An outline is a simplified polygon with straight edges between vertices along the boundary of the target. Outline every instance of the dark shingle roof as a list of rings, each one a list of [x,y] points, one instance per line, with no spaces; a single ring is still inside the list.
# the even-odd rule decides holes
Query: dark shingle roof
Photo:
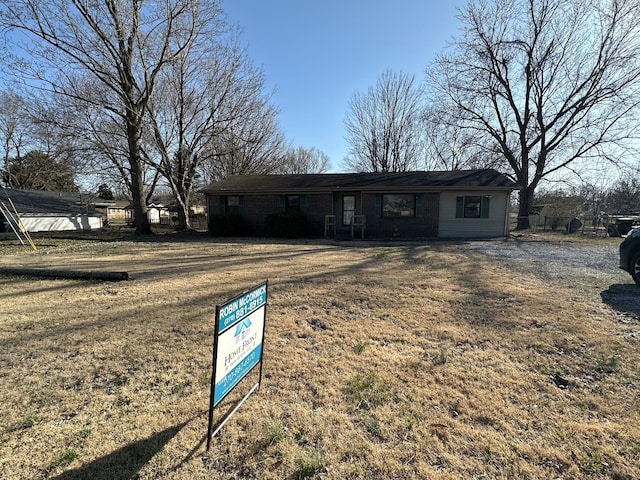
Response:
[[[434,190],[487,188],[513,190],[519,187],[504,175],[492,169],[468,170],[437,172],[362,173],[330,174],[268,175],[236,175],[212,184],[204,189],[204,193],[215,194],[237,192],[247,193],[280,192],[295,191],[300,192],[346,190],[368,191],[430,189]]]
[[[94,204],[96,197],[90,194],[72,193],[64,193],[28,190],[6,189],[0,189],[0,202],[4,203],[9,211],[13,211],[9,198],[20,214],[70,214],[95,213],[95,211],[88,206]]]

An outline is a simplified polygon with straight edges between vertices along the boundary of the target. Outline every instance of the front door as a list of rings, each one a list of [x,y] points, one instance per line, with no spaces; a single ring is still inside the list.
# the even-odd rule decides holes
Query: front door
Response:
[[[342,226],[347,226],[351,225],[352,220],[356,212],[356,196],[349,194],[342,196],[342,204],[341,208],[342,214]]]
[[[360,204],[360,197],[358,193],[352,192],[340,192],[334,194],[334,213],[336,217],[336,231],[348,232],[353,216],[359,214]]]

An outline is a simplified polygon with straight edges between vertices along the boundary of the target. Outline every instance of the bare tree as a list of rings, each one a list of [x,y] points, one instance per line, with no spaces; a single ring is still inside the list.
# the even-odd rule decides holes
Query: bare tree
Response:
[[[68,179],[75,176],[76,171],[74,157],[64,137],[59,136],[59,121],[54,119],[58,113],[53,111],[53,106],[49,101],[30,94],[21,94],[11,89],[0,93],[0,136],[3,146],[3,172],[0,177],[5,179],[6,185],[15,188],[40,188],[38,187],[26,187],[24,182],[16,179],[16,172],[20,171],[19,175],[23,180],[28,173],[17,167],[21,162],[27,167],[37,169],[41,167],[43,163],[36,161],[23,162],[24,159],[33,160],[39,158],[45,158],[50,161],[49,166],[58,165],[65,165],[60,173]],[[46,188],[51,189],[57,184],[53,178]],[[33,176],[38,177],[44,176],[41,172],[33,171]],[[55,167],[46,175],[55,176]]]
[[[628,175],[623,178],[613,186],[611,186],[607,192],[606,199],[606,213],[616,213],[637,215],[640,211],[640,173],[636,168],[636,172],[628,172]]]
[[[414,169],[420,163],[423,152],[422,126],[420,121],[422,104],[420,90],[416,84],[414,76],[402,73],[396,74],[387,69],[379,78],[375,87],[370,87],[366,94],[358,93],[354,94],[350,101],[347,115],[345,120],[346,138],[349,145],[348,155],[343,162],[344,168],[354,171],[389,172],[408,171]]]
[[[94,78],[86,74],[77,76],[74,80],[74,89],[78,94],[82,93],[82,99],[66,95],[54,95],[48,99],[40,98],[38,104],[37,122],[50,130],[60,156],[64,158],[73,159],[76,175],[89,190],[95,190],[100,184],[105,183],[115,188],[119,196],[132,198],[132,185],[128,159],[129,151],[126,126],[118,114],[101,107],[115,102],[112,91]],[[154,194],[160,175],[144,161],[142,165],[142,182],[146,206]],[[149,122],[145,121],[140,137],[141,155],[144,160],[152,139],[150,129],[146,127]]]
[[[637,113],[640,72],[640,4],[635,0],[497,0],[472,2],[462,11],[463,33],[453,44],[450,53],[439,56],[429,75],[433,103],[446,102],[452,110],[460,113],[456,125],[473,134],[487,161],[502,160],[503,166],[520,185],[518,229],[527,228],[535,190],[541,180],[571,169],[581,162],[602,157],[617,161],[616,154],[632,140],[637,123],[632,120]]]
[[[426,109],[424,124],[425,146],[425,170],[441,170],[448,171],[470,168],[487,167],[487,157],[481,158],[476,142],[476,138],[463,128],[457,125],[458,115],[447,109],[441,110],[433,107]],[[448,117],[456,121],[447,121]]]
[[[220,180],[232,175],[269,174],[278,172],[284,162],[287,146],[284,136],[277,121],[277,110],[264,98],[256,98],[254,102],[247,106],[247,114],[230,125],[207,146],[207,161],[202,168],[205,179],[209,182]]]
[[[284,158],[284,162],[280,170],[281,173],[288,174],[309,174],[322,173],[326,172],[329,166],[329,158],[325,153],[314,147],[308,149],[301,146],[296,148],[290,148],[287,152]]]
[[[9,178],[9,164],[11,158],[21,158],[23,153],[23,149],[27,146],[29,134],[28,117],[26,103],[23,98],[17,92],[10,90],[0,91],[0,132],[3,149],[2,161],[3,160],[0,178]],[[5,180],[5,186],[9,186]]]
[[[18,32],[8,38],[15,46],[14,51],[24,51],[26,56],[13,62],[13,71],[23,79],[29,79],[35,87],[51,88],[54,92],[80,99],[85,98],[77,88],[77,72],[88,75],[111,93],[105,97],[107,103],[93,105],[118,118],[124,129],[127,147],[127,163],[137,234],[152,233],[147,215],[143,178],[143,156],[141,141],[147,105],[154,91],[159,74],[166,65],[174,61],[201,31],[201,27],[219,8],[216,0],[168,0],[164,2],[153,2],[118,0],[67,0],[0,0],[0,21],[4,27]]]
[[[162,76],[155,95],[148,106],[154,140],[149,159],[167,181],[179,206],[179,228],[189,228],[189,208],[191,196],[196,186],[202,165],[208,161],[216,162],[228,153],[215,151],[211,145],[220,144],[219,139],[231,136],[229,130],[246,121],[251,121],[255,109],[268,105],[263,98],[264,80],[261,71],[253,66],[246,53],[239,45],[238,32],[229,29],[223,21],[211,26],[208,32],[190,45]]]

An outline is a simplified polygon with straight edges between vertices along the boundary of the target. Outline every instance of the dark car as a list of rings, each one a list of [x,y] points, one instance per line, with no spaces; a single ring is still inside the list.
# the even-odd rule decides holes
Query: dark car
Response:
[[[619,250],[619,254],[620,268],[630,273],[636,284],[640,285],[640,228],[634,228],[630,232],[620,245]]]

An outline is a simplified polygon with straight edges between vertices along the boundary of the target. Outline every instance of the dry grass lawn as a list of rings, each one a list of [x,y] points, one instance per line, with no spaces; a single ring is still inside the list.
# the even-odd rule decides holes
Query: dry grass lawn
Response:
[[[565,286],[509,270],[508,265],[446,242],[399,244],[304,242],[222,242],[204,236],[178,241],[160,236],[149,242],[41,239],[36,253],[7,240],[0,242],[1,266],[127,271],[132,279],[123,283],[0,275],[0,473],[2,479],[388,479],[517,479],[640,478],[640,353],[638,337],[621,335],[616,314],[599,297],[581,298]],[[235,414],[205,452],[215,305],[266,279],[270,280],[262,387]],[[216,411],[216,419],[231,408],[256,379],[252,373]],[[568,380],[568,388],[560,388],[554,380]]]

